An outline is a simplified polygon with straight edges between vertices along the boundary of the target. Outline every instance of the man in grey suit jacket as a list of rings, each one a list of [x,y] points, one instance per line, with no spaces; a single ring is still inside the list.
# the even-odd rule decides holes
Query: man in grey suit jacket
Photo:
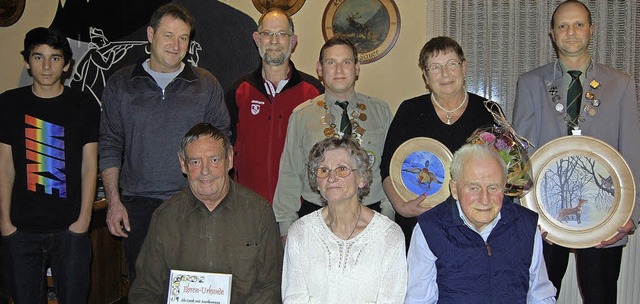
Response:
[[[527,138],[537,148],[556,138],[573,134],[580,134],[597,138],[604,141],[619,151],[626,160],[635,176],[636,189],[639,189],[640,173],[640,126],[634,80],[630,75],[592,61],[588,48],[594,30],[589,9],[579,1],[570,0],[559,4],[552,17],[550,34],[556,48],[558,60],[519,76],[513,122],[516,131]],[[633,231],[640,215],[638,191],[631,219],[610,239],[604,240],[596,247],[576,250],[578,279],[584,303],[616,303],[617,287],[623,245],[627,243],[627,234]],[[559,292],[562,278],[566,269],[570,249],[554,244],[544,244],[544,254],[550,278]],[[571,102],[567,102],[568,91],[573,82],[579,80],[582,88],[578,102],[578,116],[572,119],[567,112]]]

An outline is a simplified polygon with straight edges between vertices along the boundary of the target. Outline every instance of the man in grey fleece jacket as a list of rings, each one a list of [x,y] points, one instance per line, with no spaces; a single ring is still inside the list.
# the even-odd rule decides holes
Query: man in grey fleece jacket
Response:
[[[176,158],[182,135],[194,125],[201,122],[209,122],[229,137],[229,116],[224,100],[222,88],[216,78],[205,70],[185,64],[182,60],[187,52],[194,22],[188,11],[179,5],[169,3],[157,9],[151,18],[147,31],[150,53],[150,58],[143,62],[124,68],[113,75],[108,81],[102,96],[103,108],[99,142],[99,161],[108,204],[107,225],[112,235],[124,237],[125,255],[131,282],[135,279],[135,263],[146,234],[154,210],[165,200],[186,186],[186,180],[180,173],[180,165]]]

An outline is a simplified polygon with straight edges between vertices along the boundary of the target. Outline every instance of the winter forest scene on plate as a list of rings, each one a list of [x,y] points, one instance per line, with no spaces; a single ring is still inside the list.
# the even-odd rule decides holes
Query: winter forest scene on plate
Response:
[[[614,206],[617,180],[612,174],[612,169],[605,163],[599,160],[585,156],[574,155],[558,159],[551,163],[540,172],[537,192],[543,203],[544,208],[549,217],[561,224],[577,228],[586,229],[598,225],[607,219]]]

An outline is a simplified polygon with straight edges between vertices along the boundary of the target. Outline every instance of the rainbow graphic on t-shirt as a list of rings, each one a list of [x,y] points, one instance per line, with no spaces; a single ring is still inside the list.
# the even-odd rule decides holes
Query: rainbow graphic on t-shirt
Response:
[[[25,131],[26,157],[28,161],[32,161],[26,165],[28,190],[36,193],[39,184],[43,187],[46,194],[55,195],[61,198],[66,198],[67,194],[66,183],[64,141],[64,127],[33,117],[29,115],[25,115],[25,122],[26,124]]]

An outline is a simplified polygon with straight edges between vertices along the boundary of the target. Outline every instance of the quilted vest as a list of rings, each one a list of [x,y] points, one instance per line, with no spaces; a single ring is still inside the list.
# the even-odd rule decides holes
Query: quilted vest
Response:
[[[527,294],[529,287],[529,269],[531,262],[538,215],[531,211],[512,202],[505,196],[500,213],[502,217],[491,232],[486,243],[479,234],[465,225],[459,214],[455,199],[449,197],[446,201],[418,217],[418,221],[429,247],[436,257],[437,278],[439,303],[526,303]]]

